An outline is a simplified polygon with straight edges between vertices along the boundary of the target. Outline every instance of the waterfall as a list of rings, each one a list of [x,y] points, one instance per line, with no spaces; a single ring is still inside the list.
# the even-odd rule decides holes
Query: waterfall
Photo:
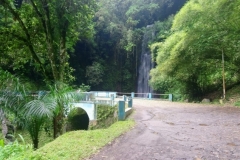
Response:
[[[142,42],[142,50],[141,54],[140,65],[138,69],[138,78],[137,93],[152,93],[153,91],[153,89],[149,86],[149,82],[150,76],[149,77],[150,70],[154,67],[154,63],[152,61],[150,50],[148,46],[149,41],[153,40],[153,39],[155,35],[154,26],[152,25],[148,25],[146,28],[145,34],[144,34]],[[137,95],[140,97],[145,97],[148,95]]]

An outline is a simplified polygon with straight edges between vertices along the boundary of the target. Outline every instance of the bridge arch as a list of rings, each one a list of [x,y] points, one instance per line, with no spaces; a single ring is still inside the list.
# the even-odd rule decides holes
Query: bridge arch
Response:
[[[88,116],[90,121],[96,120],[97,118],[97,112],[96,105],[92,102],[81,102],[79,103],[73,103],[71,104],[71,108],[81,108],[86,112]]]
[[[72,109],[68,115],[68,120],[66,128],[67,131],[80,130],[88,130],[89,124],[89,118],[85,110],[79,107],[76,107]]]

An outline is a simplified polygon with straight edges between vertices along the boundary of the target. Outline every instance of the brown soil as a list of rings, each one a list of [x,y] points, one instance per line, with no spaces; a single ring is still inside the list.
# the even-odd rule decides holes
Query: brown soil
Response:
[[[159,101],[137,100],[134,99],[134,106],[135,112],[130,116],[136,121],[136,125],[132,130],[116,139],[115,141],[105,147],[97,154],[91,157],[92,160],[206,160],[240,160],[240,109],[231,107],[201,104],[181,103]]]

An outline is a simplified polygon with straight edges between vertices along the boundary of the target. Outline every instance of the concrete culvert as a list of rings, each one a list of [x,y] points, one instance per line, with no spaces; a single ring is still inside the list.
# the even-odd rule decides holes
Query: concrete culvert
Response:
[[[68,116],[67,131],[80,130],[88,130],[89,124],[89,117],[86,112],[86,111],[81,108],[75,108],[72,110],[71,111]]]

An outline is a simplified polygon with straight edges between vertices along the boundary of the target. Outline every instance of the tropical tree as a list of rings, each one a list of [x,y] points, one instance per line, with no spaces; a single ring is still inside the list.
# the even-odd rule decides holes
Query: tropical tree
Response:
[[[39,133],[42,128],[44,124],[48,123],[52,124],[52,125],[53,133],[53,138],[56,138],[63,133],[63,128],[65,124],[65,118],[71,106],[70,104],[78,95],[79,97],[79,93],[75,92],[72,91],[72,88],[64,84],[61,84],[62,88],[60,89],[58,88],[59,84],[55,84],[55,85],[48,86],[50,91],[41,91],[36,93],[38,94],[33,95],[33,98],[29,101],[22,107],[21,112],[24,116],[25,117],[24,121],[25,127],[29,132],[31,136],[34,145],[34,149],[38,147],[39,137]]]
[[[71,74],[72,70],[69,66],[68,60],[69,56],[68,52],[72,50],[76,42],[80,39],[90,37],[93,35],[93,25],[92,20],[96,4],[94,0],[87,1],[85,0],[53,0],[55,1],[37,0],[23,1],[5,0],[0,0],[0,9],[1,13],[5,13],[5,15],[0,17],[1,18],[0,35],[0,39],[4,40],[3,48],[1,48],[3,57],[2,65],[9,70],[15,70],[22,69],[23,71],[30,67],[33,74],[37,73],[42,81],[44,81],[46,85],[53,84],[56,88],[55,93],[61,93],[64,89],[63,82],[67,83],[74,79]],[[61,124],[63,117],[64,104],[62,99],[62,95],[53,98],[58,98],[56,109],[57,109],[54,113],[54,138],[57,134],[61,129],[61,125],[57,125],[57,122]],[[34,118],[34,121],[38,120],[42,120]],[[3,37],[10,37],[6,39]]]
[[[76,96],[75,92],[72,92],[69,87],[65,87],[64,89],[59,90],[57,89],[57,85],[53,86],[55,87],[50,87],[51,90],[48,92],[38,92],[38,94],[34,96],[34,99],[25,104],[20,112],[24,115],[25,127],[29,132],[33,142],[35,150],[36,149],[38,148],[39,138],[39,134],[40,132],[43,128],[44,124],[49,123],[53,120],[52,125],[53,123],[53,137],[55,138],[64,132],[62,130],[65,123],[64,122],[64,118],[68,111],[70,106],[69,102],[73,101],[75,96]]]
[[[25,94],[25,88],[21,83],[19,79],[12,75],[8,72],[1,69],[0,70],[0,97],[0,119],[2,122],[2,129],[3,135],[7,143],[8,131],[8,125],[18,125],[18,126],[23,124],[21,120],[22,120],[22,114],[20,113],[21,107],[24,103],[26,99],[24,99]],[[9,119],[11,115],[13,115],[15,119]],[[13,124],[8,124],[11,123]]]
[[[19,78],[17,78],[6,71],[0,70],[1,75],[0,78],[1,82],[0,87],[0,96],[1,100],[0,107],[0,119],[4,121],[8,121],[8,115],[13,115],[14,117],[15,125],[20,126],[27,130],[32,138],[33,146],[36,150],[38,148],[39,138],[39,134],[45,124],[52,120],[53,127],[53,135],[55,139],[58,135],[62,133],[62,129],[64,124],[63,118],[65,117],[66,112],[70,107],[69,103],[73,100],[76,95],[76,92],[72,92],[71,88],[66,86],[62,84],[62,89],[58,89],[59,85],[49,86],[50,91],[31,92],[31,88],[25,87],[24,83],[20,82]],[[1,123],[4,125],[6,123]]]
[[[28,113],[32,110],[28,110],[28,102],[32,100],[34,96],[28,95],[30,94],[26,92],[26,88],[21,83],[18,78],[12,75],[8,72],[0,70],[1,74],[0,79],[1,77],[1,86],[0,90],[1,104],[0,108],[1,112],[1,120],[3,121],[2,126],[5,130],[3,130],[3,134],[5,139],[8,132],[7,122],[8,124],[9,122],[7,121],[12,121],[9,123],[14,123],[15,121],[15,125],[20,126],[27,129],[29,132],[33,141],[34,147],[35,148],[39,147],[38,146],[38,134],[40,130],[39,126],[40,127],[44,121],[43,111],[47,112],[46,111],[47,108],[46,108],[37,114],[42,116],[40,117],[42,118],[37,119],[35,115],[31,114],[31,115],[26,117],[24,113],[24,112]],[[9,115],[13,115],[14,119],[13,120],[9,120]],[[38,110],[39,106],[33,106],[37,108]],[[43,122],[40,123],[39,119]]]
[[[129,0],[98,0],[99,8],[95,14],[94,18],[96,26],[96,30],[95,43],[96,51],[89,56],[91,63],[85,66],[89,66],[93,64],[93,62],[98,62],[104,65],[105,71],[103,76],[107,78],[98,86],[94,86],[94,88],[105,90],[131,91],[135,90],[135,84],[137,80],[139,63],[142,46],[142,40],[145,29],[147,26],[153,24],[157,20],[165,20],[169,15],[175,13],[186,0],[137,0],[133,1]],[[79,70],[79,74],[83,70]],[[88,47],[86,51],[89,51]],[[86,73],[82,74],[86,76]]]
[[[57,104],[54,98],[51,97],[44,93],[38,92],[38,94],[33,96],[32,100],[28,102],[22,107],[21,112],[24,117],[23,122],[24,120],[24,126],[22,127],[26,128],[30,135],[32,140],[34,149],[36,149],[38,148],[39,140],[39,134],[41,130],[42,130],[45,123],[50,122],[48,121],[54,117],[54,112],[56,109]]]
[[[104,68],[103,67],[100,63],[96,62],[93,62],[92,66],[87,66],[86,71],[86,76],[88,79],[89,84],[93,85],[97,85],[103,81],[102,78],[104,72]]]
[[[5,0],[0,0],[0,7],[1,13],[5,13],[4,17],[1,15],[0,39],[4,39],[5,36],[10,38],[4,40],[4,58],[8,57],[7,60],[12,61],[15,69],[19,69],[29,63],[33,67],[35,72],[40,72],[43,79],[48,83],[54,81],[67,82],[72,79],[71,74],[71,68],[69,68],[68,59],[69,58],[68,51],[73,49],[73,45],[80,39],[84,37],[89,37],[93,35],[93,28],[92,19],[96,5],[94,0],[89,1],[81,0],[83,1],[73,0],[56,0],[52,1],[32,0],[21,3],[23,1]],[[20,56],[16,61],[16,57]]]
[[[66,113],[69,109],[69,107],[71,107],[69,103],[73,101],[78,95],[79,97],[79,93],[75,92],[73,92],[72,88],[65,84],[54,84],[56,85],[52,85],[49,87],[50,91],[48,94],[49,97],[50,95],[50,99],[53,99],[54,105],[56,102],[55,110],[54,108],[53,115],[53,137],[56,138],[63,133],[63,127],[65,123],[64,120]],[[59,85],[62,86],[59,90]],[[59,81],[58,83],[60,83]]]
[[[205,93],[219,88],[221,84],[225,85],[221,80],[226,81],[227,85],[230,86],[239,82],[239,66],[238,68],[236,57],[239,57],[239,37],[235,35],[240,31],[238,25],[240,17],[237,14],[236,6],[239,6],[239,2],[223,0],[217,1],[190,0],[180,11],[174,18],[173,25],[171,29],[172,33],[163,43],[159,44],[157,55],[157,67],[152,72],[152,77],[151,84],[161,84],[165,81],[173,80],[183,85],[184,91],[181,93],[187,93],[195,97],[200,97]],[[225,72],[223,72],[224,67],[220,64],[224,62],[225,68]],[[163,82],[156,82],[159,80]]]

